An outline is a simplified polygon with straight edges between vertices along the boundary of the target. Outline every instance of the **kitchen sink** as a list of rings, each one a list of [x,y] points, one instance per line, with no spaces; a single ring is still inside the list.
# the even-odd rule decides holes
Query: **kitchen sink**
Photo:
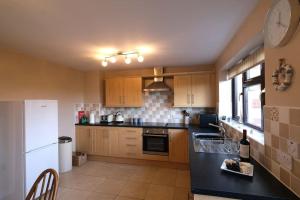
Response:
[[[238,155],[239,153],[239,141],[236,141],[231,138],[224,137],[219,134],[205,134],[193,133],[193,144],[195,152],[215,153],[228,154]]]

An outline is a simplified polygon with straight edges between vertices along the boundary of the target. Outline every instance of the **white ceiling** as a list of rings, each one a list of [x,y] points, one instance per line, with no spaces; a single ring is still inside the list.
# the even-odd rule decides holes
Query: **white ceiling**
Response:
[[[214,63],[220,54],[244,20],[255,6],[259,0],[0,0],[0,46],[4,46],[58,63],[84,70],[102,68],[101,62],[94,57],[108,48],[113,48],[119,50],[128,50],[137,49],[142,47],[148,50],[145,54],[145,61],[141,64],[134,61],[129,65],[122,64],[123,59],[114,64],[109,64],[109,68],[168,66],[184,66]]]

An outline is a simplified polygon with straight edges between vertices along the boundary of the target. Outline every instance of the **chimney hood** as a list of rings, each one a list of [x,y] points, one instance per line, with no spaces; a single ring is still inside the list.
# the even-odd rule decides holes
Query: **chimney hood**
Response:
[[[163,68],[161,67],[155,67],[154,70],[154,81],[143,90],[146,92],[164,92],[171,91],[170,87],[163,82]]]

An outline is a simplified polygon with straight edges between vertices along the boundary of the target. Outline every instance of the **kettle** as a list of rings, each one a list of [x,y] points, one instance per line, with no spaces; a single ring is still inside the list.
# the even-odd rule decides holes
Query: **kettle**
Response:
[[[124,118],[121,112],[117,112],[115,115],[115,122],[121,123],[124,122]]]

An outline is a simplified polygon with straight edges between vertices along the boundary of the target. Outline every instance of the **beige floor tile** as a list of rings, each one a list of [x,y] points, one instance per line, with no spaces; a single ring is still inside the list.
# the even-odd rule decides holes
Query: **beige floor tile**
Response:
[[[87,200],[87,199],[90,194],[89,192],[85,191],[70,189],[64,188],[60,188],[58,198],[56,199],[61,200]]]
[[[189,187],[190,185],[190,174],[188,170],[178,170],[177,172],[176,183],[176,187],[191,188]]]
[[[96,193],[94,192],[90,194],[89,195],[87,199],[88,200],[115,200],[117,196],[115,195],[108,194]]]
[[[176,184],[177,170],[173,169],[161,168],[160,167],[153,177],[151,181],[151,183],[156,184],[162,185],[175,186]]]
[[[137,169],[133,175],[134,176],[131,176],[129,180],[132,181],[142,182],[147,183],[151,183],[152,179],[155,175],[158,170],[158,168],[152,167],[143,167],[138,169]]]
[[[95,187],[96,184],[100,184],[104,182],[105,179],[103,178],[90,176],[86,176],[72,173],[68,173],[66,174],[60,175],[60,187],[66,188],[73,189],[88,191],[93,191]]]
[[[126,184],[123,188],[119,195],[120,196],[135,198],[140,199],[144,199],[149,188],[150,184],[138,182],[137,182],[130,181],[126,183]]]
[[[159,185],[150,185],[150,187],[146,195],[146,196],[145,200],[172,200],[174,195],[174,187]]]
[[[189,190],[190,189],[184,188],[175,188],[175,190],[173,200],[188,200]]]
[[[125,185],[126,183],[126,181],[110,179],[107,179],[101,183],[95,185],[94,193],[95,192],[97,192],[105,194],[109,194],[118,195],[121,191]]]

